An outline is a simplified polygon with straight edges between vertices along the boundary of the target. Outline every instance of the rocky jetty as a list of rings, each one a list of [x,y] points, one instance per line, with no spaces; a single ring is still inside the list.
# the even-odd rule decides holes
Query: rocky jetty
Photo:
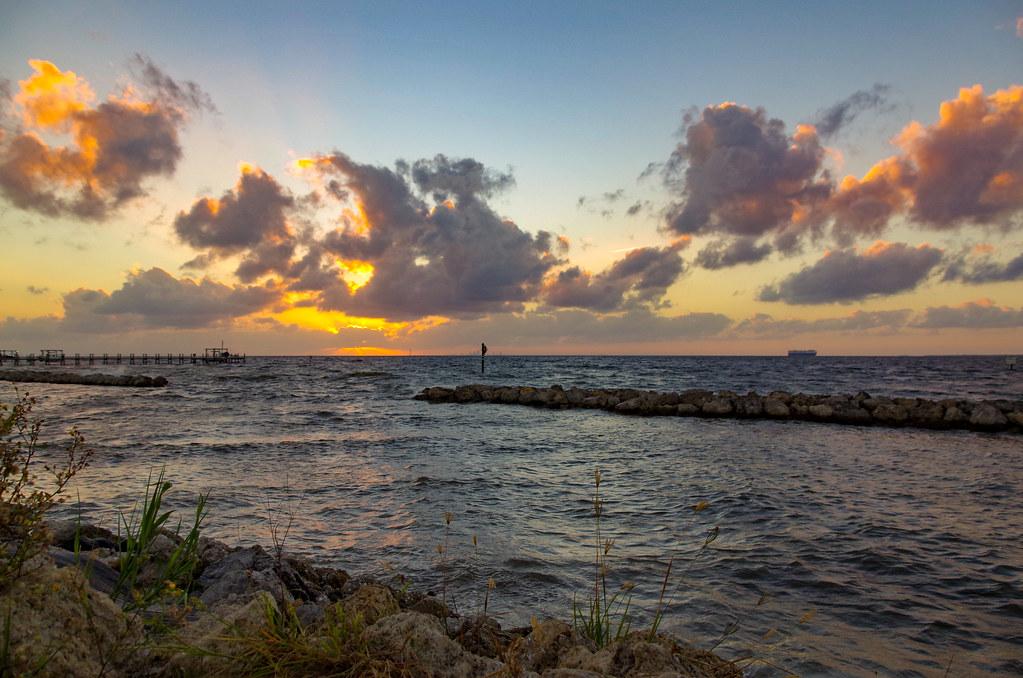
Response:
[[[0,612],[17,621],[9,627],[5,659],[14,675],[92,676],[265,675],[307,676],[342,675],[473,677],[580,678],[659,676],[741,678],[741,669],[712,653],[689,646],[670,636],[637,631],[600,649],[562,620],[533,620],[529,627],[505,629],[491,617],[457,615],[435,595],[412,592],[406,583],[374,581],[256,546],[237,548],[201,537],[193,586],[187,603],[147,608],[141,614],[123,611],[124,597],[113,598],[122,539],[99,527],[58,521],[51,524],[52,546],[6,591],[0,587]],[[181,540],[168,531],[158,536],[141,577],[160,570]]]
[[[166,378],[162,376],[153,377],[140,375],[81,374],[66,372],[23,370],[0,370],[0,381],[89,385],[131,387],[159,387],[166,386],[168,382]]]
[[[660,392],[630,389],[587,389],[554,385],[548,388],[472,384],[452,388],[428,387],[413,398],[434,403],[477,403],[516,404],[555,409],[597,409],[626,415],[753,419],[798,420],[852,425],[988,431],[1023,432],[1023,401],[950,399],[938,400],[878,397],[862,392],[852,395],[817,395],[776,391],[763,395],[752,391],[744,395],[729,391],[690,390],[679,392]]]

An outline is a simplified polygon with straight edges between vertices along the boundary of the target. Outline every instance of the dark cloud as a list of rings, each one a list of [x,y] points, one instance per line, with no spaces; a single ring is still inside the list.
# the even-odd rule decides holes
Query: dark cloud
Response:
[[[833,136],[853,122],[855,118],[866,111],[884,108],[887,104],[890,85],[878,83],[868,90],[859,90],[842,100],[817,112],[813,123],[821,137],[826,139]]]
[[[152,93],[155,99],[164,103],[173,105],[177,108],[184,110],[205,111],[211,113],[218,113],[217,109],[211,97],[196,83],[192,81],[178,81],[170,77],[155,65],[153,61],[144,55],[137,53],[133,57],[131,64],[143,86]]]
[[[450,159],[441,153],[430,159],[422,159],[415,162],[411,168],[412,180],[422,193],[432,194],[439,203],[451,197],[461,202],[479,197],[488,198],[514,186],[515,180],[511,172],[501,173],[485,167],[482,163],[470,158],[458,159]]]
[[[205,278],[198,282],[185,278],[179,279],[156,267],[152,269],[130,273],[122,287],[109,294],[101,290],[79,289],[64,295],[64,325],[68,330],[90,332],[109,332],[113,326],[122,331],[144,328],[194,328],[225,324],[234,319],[257,312],[273,304],[279,296],[279,292],[274,286],[230,286]]]
[[[914,323],[916,327],[937,329],[954,328],[974,329],[1023,327],[1023,308],[1016,309],[997,306],[988,299],[972,302],[968,302],[956,307],[945,306],[935,307],[928,307]]]
[[[736,323],[729,333],[738,337],[753,337],[758,338],[783,337],[804,334],[830,332],[828,333],[869,332],[894,333],[904,328],[912,313],[909,309],[886,311],[868,311],[858,310],[848,316],[813,320],[793,319],[777,319],[767,314],[758,314]]]
[[[665,169],[666,182],[679,190],[681,200],[668,209],[667,227],[678,234],[716,234],[752,237],[774,234],[779,249],[794,250],[801,234],[816,224],[818,211],[832,193],[832,180],[823,168],[824,150],[812,126],[799,126],[791,136],[782,121],[768,118],[764,110],[727,103],[705,108],[699,115],[687,112],[684,122],[684,141],[678,145]]]
[[[576,266],[563,270],[548,280],[543,290],[542,299],[549,307],[576,308],[607,312],[637,305],[650,304],[658,305],[669,287],[677,280],[684,270],[684,265],[677,247],[645,247],[631,250],[628,254],[600,273],[592,274]]]
[[[876,296],[886,296],[915,289],[942,260],[943,251],[925,244],[914,248],[905,244],[879,241],[862,252],[850,248],[831,252],[813,264],[789,276],[776,285],[763,287],[758,298],[762,301],[782,301],[789,304],[819,304],[837,302],[846,303]]]
[[[355,162],[343,153],[316,158],[314,168],[323,178],[335,180],[350,196],[355,208],[348,211],[344,226],[326,235],[320,242],[325,256],[337,258],[361,270],[371,266],[371,277],[360,287],[336,277],[332,285],[320,289],[320,308],[344,311],[349,314],[405,320],[432,315],[467,316],[521,309],[524,303],[534,299],[547,272],[562,261],[553,252],[564,245],[546,230],[532,235],[497,214],[486,201],[491,194],[512,184],[510,175],[491,172],[472,159],[452,160],[442,156],[412,164],[410,183],[401,164],[395,170]],[[324,278],[323,262],[307,262],[303,269],[303,279]]]
[[[948,265],[943,274],[943,281],[958,281],[969,284],[980,284],[1023,280],[1023,253],[1006,262],[1000,262],[988,255],[982,257],[978,259],[971,257],[967,254],[961,254],[953,259]]]
[[[31,61],[35,74],[23,83],[13,100],[22,117],[11,132],[0,138],[0,193],[16,207],[50,216],[69,216],[101,222],[130,201],[146,194],[143,183],[151,177],[172,175],[182,155],[178,133],[197,106],[205,108],[208,98],[192,83],[179,84],[149,62],[145,62],[143,90],[131,90],[94,106],[92,89],[74,73],[61,71],[48,61]],[[71,143],[66,146],[52,146],[38,133],[69,134]]]
[[[288,222],[288,213],[295,205],[295,200],[289,191],[263,170],[243,165],[241,175],[235,187],[223,193],[219,199],[206,197],[195,202],[188,212],[180,212],[174,220],[174,228],[179,238],[188,245],[207,252],[188,263],[187,267],[198,268],[207,265],[217,258],[246,252],[235,274],[244,282],[250,282],[272,271],[283,272],[288,269],[297,244],[297,238]]]
[[[722,239],[710,243],[701,250],[696,257],[695,264],[703,268],[714,270],[744,264],[756,263],[768,257],[772,251],[771,245],[763,244],[757,244],[756,238],[746,237],[738,237],[730,241]]]
[[[49,291],[49,287],[39,287],[32,285],[28,285],[26,289],[31,294],[36,295],[40,295],[44,294]]]

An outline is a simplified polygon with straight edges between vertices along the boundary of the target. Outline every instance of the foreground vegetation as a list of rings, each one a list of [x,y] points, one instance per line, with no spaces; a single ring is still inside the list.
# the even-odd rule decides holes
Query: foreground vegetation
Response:
[[[652,626],[633,630],[630,583],[624,582],[610,594],[609,573],[614,544],[602,534],[601,474],[596,471],[594,489],[594,576],[592,590],[576,603],[573,623],[533,619],[529,627],[506,630],[486,614],[494,581],[481,582],[484,602],[474,615],[455,615],[445,599],[413,592],[405,581],[378,582],[319,566],[285,553],[286,527],[270,516],[274,548],[233,548],[200,535],[207,519],[206,496],[200,496],[186,525],[162,507],[173,485],[160,473],[146,481],[144,495],[134,509],[121,516],[114,532],[81,522],[48,519],[47,512],[62,501],[65,488],[90,459],[80,434],[72,430],[59,461],[36,468],[40,422],[30,416],[34,402],[26,396],[0,413],[0,676],[236,675],[241,676],[622,676],[665,675],[740,677],[741,664],[686,645],[658,630],[673,593],[673,560],[669,560]],[[448,539],[437,549],[442,558],[450,557]]]

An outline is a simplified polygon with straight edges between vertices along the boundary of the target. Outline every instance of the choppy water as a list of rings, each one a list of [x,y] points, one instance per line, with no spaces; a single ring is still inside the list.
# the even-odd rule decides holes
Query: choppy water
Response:
[[[265,358],[234,366],[94,367],[94,371],[130,370],[169,377],[166,390],[26,384],[41,399],[37,410],[57,428],[77,424],[96,450],[93,464],[77,485],[85,512],[108,521],[140,495],[148,470],[165,467],[181,508],[200,490],[212,492],[207,533],[235,543],[269,543],[266,513],[290,506],[295,517],[286,548],[356,572],[386,576],[391,569],[411,575],[414,587],[443,593],[464,612],[478,611],[488,576],[498,582],[489,604],[507,626],[526,623],[532,614],[568,617],[574,595],[584,596],[592,581],[593,521],[590,499],[594,467],[604,473],[604,533],[616,540],[610,582],[636,581],[634,609],[650,612],[655,605],[667,558],[675,556],[674,574],[685,573],[665,625],[705,647],[719,641],[732,622],[739,626],[718,648],[729,658],[748,652],[802,675],[1023,675],[1023,436],[842,427],[809,423],[624,417],[591,410],[557,411],[494,405],[432,405],[409,399],[423,387],[480,381],[478,358],[415,358]],[[512,358],[490,358],[486,382],[596,387],[773,389],[901,395],[1023,398],[1023,372],[1008,372],[1000,358]],[[718,540],[694,558],[709,529],[720,528]],[[689,508],[701,500],[711,507],[697,515]],[[0,382],[0,396],[10,398],[12,385]],[[446,535],[444,513],[454,514]]]

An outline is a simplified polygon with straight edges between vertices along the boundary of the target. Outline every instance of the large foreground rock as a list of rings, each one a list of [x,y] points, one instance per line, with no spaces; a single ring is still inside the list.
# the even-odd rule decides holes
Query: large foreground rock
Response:
[[[437,617],[409,611],[383,618],[365,630],[364,637],[371,652],[378,657],[387,658],[410,667],[416,675],[427,675],[439,678],[471,678],[493,674],[503,667],[498,661],[469,653],[459,644],[450,638]]]
[[[136,650],[142,639],[142,628],[138,620],[127,616],[106,594],[91,588],[77,567],[58,567],[43,555],[27,564],[24,575],[14,580],[9,589],[0,596],[0,624],[11,618],[8,658],[13,675],[63,676],[89,678],[102,675],[113,677],[135,675]],[[4,667],[0,665],[0,673],[7,675]]]

